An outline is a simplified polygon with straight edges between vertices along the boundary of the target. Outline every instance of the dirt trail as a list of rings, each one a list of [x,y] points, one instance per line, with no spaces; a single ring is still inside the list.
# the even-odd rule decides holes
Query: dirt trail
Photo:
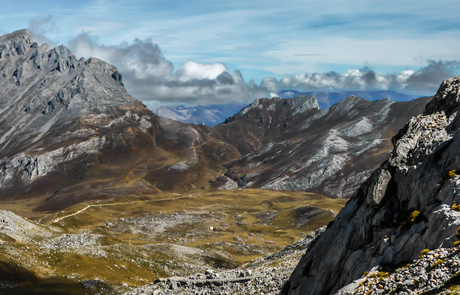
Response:
[[[149,200],[130,202],[111,203],[109,204],[98,204],[88,205],[82,209],[74,213],[69,214],[55,219],[51,223],[55,223],[72,216],[74,216],[81,213],[89,208],[94,207],[111,206],[120,205],[128,203],[130,204],[141,203],[153,202],[168,201],[172,201],[180,199],[190,198],[194,195],[193,194],[189,194],[191,195],[173,198],[169,198],[154,200]]]

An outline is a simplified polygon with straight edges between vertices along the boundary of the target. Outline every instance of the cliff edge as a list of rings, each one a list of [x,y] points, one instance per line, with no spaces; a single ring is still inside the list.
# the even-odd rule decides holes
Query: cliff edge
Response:
[[[443,81],[437,93],[426,107],[424,113],[411,119],[392,140],[394,148],[389,157],[356,192],[326,231],[315,240],[302,258],[283,288],[280,294],[335,294],[346,286],[358,280],[367,272],[383,269],[391,270],[418,259],[422,249],[449,248],[459,239],[456,232],[460,224],[460,213],[456,205],[460,202],[460,185],[460,76]]]

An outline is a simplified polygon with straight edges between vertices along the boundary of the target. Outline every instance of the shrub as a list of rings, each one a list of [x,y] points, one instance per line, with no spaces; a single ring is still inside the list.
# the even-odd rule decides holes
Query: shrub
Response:
[[[410,216],[410,219],[411,223],[414,223],[417,218],[418,216],[419,218],[420,212],[418,211],[413,211]]]
[[[389,276],[389,272],[379,271],[374,273],[373,273],[368,277],[373,278],[387,278]]]
[[[421,214],[419,211],[415,210],[408,216],[406,214],[407,218],[407,221],[400,225],[400,228],[404,230],[408,229],[415,223],[421,221]]]
[[[460,237],[460,226],[458,229],[457,227],[456,234],[459,239]]]
[[[459,245],[460,243],[460,241],[456,241],[456,243],[455,241],[453,245],[454,247]]]
[[[457,170],[450,170],[449,172],[448,170],[448,175],[450,179],[453,179],[457,174]]]
[[[431,251],[429,249],[425,249],[421,251],[420,258],[421,258],[426,254]]]
[[[453,210],[460,211],[460,205],[454,204],[451,206],[452,211]]]

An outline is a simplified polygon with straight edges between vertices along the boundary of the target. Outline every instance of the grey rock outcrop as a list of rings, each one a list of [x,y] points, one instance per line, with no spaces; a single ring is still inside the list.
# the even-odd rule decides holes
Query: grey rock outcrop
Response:
[[[460,224],[460,213],[454,205],[460,202],[458,193],[460,186],[460,177],[457,173],[460,169],[460,108],[459,98],[460,76],[443,82],[438,92],[427,106],[424,114],[414,117],[393,138],[394,148],[389,157],[356,192],[345,207],[321,237],[314,241],[295,269],[281,294],[332,294],[362,277],[363,273],[372,271],[379,267],[390,268],[416,260],[423,249],[433,249],[439,247],[451,247],[457,239],[456,231]]]
[[[419,258],[411,263],[398,268],[391,272],[392,273],[377,270],[367,273],[360,279],[338,291],[336,295],[347,295],[384,294],[398,294],[402,295],[419,294],[433,295],[436,294],[456,294],[458,291],[460,264],[459,247],[454,247],[450,248],[441,248],[431,251],[423,250]]]
[[[59,164],[74,159],[83,154],[97,153],[108,142],[104,136],[99,136],[90,128],[75,130],[82,120],[92,121],[101,127],[122,116],[121,112],[117,113],[118,109],[135,107],[138,102],[128,94],[121,84],[121,77],[116,68],[94,58],[77,60],[66,47],[62,46],[52,49],[46,44],[39,46],[32,39],[27,29],[0,37],[0,125],[2,129],[0,141],[0,152],[3,157],[0,161],[0,187],[13,186],[15,178],[33,180],[38,177],[45,175]],[[55,136],[60,131],[67,131],[66,136]],[[68,144],[70,140],[75,142]]]

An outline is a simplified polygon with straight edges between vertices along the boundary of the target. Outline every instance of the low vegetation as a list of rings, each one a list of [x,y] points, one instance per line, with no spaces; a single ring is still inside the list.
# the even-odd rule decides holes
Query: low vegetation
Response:
[[[451,170],[449,171],[448,172],[448,176],[451,180],[452,179],[457,175],[457,170]]]
[[[8,233],[0,230],[6,237],[2,239],[0,260],[20,266],[28,276],[32,275],[39,280],[55,277],[59,277],[81,281],[98,279],[118,287],[143,285],[153,281],[157,278],[178,275],[187,275],[210,268],[219,269],[234,268],[266,254],[277,251],[333,220],[334,216],[345,204],[345,200],[333,200],[314,193],[266,191],[254,189],[245,190],[198,192],[187,194],[161,193],[145,197],[128,196],[116,199],[85,202],[56,213],[37,212],[32,209],[40,200],[2,202],[2,207],[50,230],[52,236],[45,238],[38,234],[28,243],[8,239]],[[13,283],[22,283],[19,279]]]

